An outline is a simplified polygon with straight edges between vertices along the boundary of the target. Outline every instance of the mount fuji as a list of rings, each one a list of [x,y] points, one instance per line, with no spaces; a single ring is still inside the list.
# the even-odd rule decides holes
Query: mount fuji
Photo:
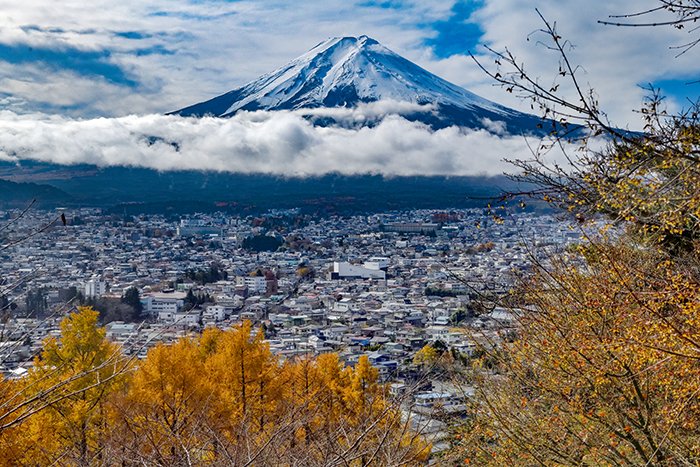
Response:
[[[285,65],[247,84],[212,99],[189,106],[171,113],[183,116],[204,116],[229,117],[240,111],[321,109],[328,108],[353,108],[359,105],[383,101],[414,104],[401,112],[402,116],[413,121],[421,121],[435,128],[454,126],[481,128],[514,134],[541,133],[541,119],[508,108],[480,97],[431,73],[388,49],[372,38],[363,35],[358,37],[335,37],[320,43],[304,54]],[[331,116],[317,119],[316,123],[324,125],[336,123]]]
[[[195,170],[164,171],[128,166],[65,165],[30,160],[17,167],[16,163],[0,160],[0,179],[47,184],[66,194],[46,196],[48,203],[107,206],[119,205],[115,212],[206,212],[224,209],[249,213],[251,209],[296,208],[315,213],[363,212],[422,208],[483,207],[483,197],[496,197],[513,184],[502,176],[445,174],[440,176],[414,175],[386,177],[376,173],[345,175],[331,172],[307,177],[285,177],[263,173],[235,173]],[[544,134],[541,118],[513,110],[480,97],[433,74],[393,52],[367,36],[328,39],[282,67],[230,92],[171,113],[189,117],[230,117],[244,111],[293,112],[317,127],[348,126],[358,129],[381,125],[385,118],[396,116],[428,126],[426,133],[472,133],[460,130],[485,130],[492,134],[478,135],[493,140],[511,135]],[[164,147],[178,153],[181,144],[156,136],[146,136],[143,144]],[[480,158],[478,148],[461,148],[467,157]]]

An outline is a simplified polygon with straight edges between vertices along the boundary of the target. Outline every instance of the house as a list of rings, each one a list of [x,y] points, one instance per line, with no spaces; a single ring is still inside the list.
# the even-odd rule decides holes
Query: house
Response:
[[[183,308],[186,294],[182,292],[162,292],[158,293],[154,292],[154,293],[145,294],[141,300],[145,312],[153,316],[158,316],[162,313],[177,313]]]

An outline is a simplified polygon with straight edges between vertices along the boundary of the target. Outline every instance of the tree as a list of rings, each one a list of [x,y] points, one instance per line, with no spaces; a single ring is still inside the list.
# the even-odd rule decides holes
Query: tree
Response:
[[[256,235],[254,236],[246,237],[243,241],[242,245],[244,249],[256,252],[269,251],[275,251],[284,244],[284,240],[276,236],[262,235]]]
[[[211,297],[207,294],[202,292],[195,294],[193,289],[189,289],[184,300],[186,307],[190,309],[204,304],[205,303],[213,301]]]
[[[194,294],[192,289],[189,289],[186,295],[184,302],[186,306],[190,308],[194,308],[198,303],[198,299]]]
[[[71,287],[63,288],[59,289],[58,300],[63,303],[68,303],[76,300],[78,296],[78,289],[74,286],[69,286]]]
[[[611,16],[609,20],[605,21],[598,21],[602,24],[624,27],[652,27],[669,26],[679,29],[687,29],[689,34],[696,34],[697,29],[693,27],[687,28],[687,26],[692,26],[700,20],[700,2],[697,0],[659,0],[657,7],[625,14]],[[694,37],[682,44],[674,45],[672,48],[680,51],[677,56],[684,54],[694,47],[700,42],[700,38]]]
[[[133,311],[132,320],[136,321],[140,319],[143,309],[143,305],[141,301],[140,293],[138,289],[134,287],[130,287],[125,291],[124,295],[121,300],[123,304],[124,303],[132,307]]]
[[[666,465],[698,460],[699,452],[697,442],[699,436],[697,395],[700,391],[700,371],[695,353],[700,337],[697,325],[700,320],[698,281],[686,271],[670,267],[669,263],[640,256],[634,248],[618,245],[607,245],[589,254],[586,272],[574,270],[571,262],[563,261],[537,274],[526,286],[532,310],[520,314],[520,338],[489,353],[499,378],[479,371],[479,389],[484,410],[464,446],[477,439],[478,452],[470,452],[474,459],[498,465],[518,459],[538,463],[626,465],[651,464]]]
[[[460,307],[451,314],[450,319],[450,323],[453,325],[458,325],[464,321],[471,316],[473,316],[473,311],[470,310],[464,307]]]
[[[211,396],[213,382],[204,375],[204,357],[195,341],[184,337],[171,346],[159,344],[148,352],[147,357],[138,367],[125,394],[118,396],[110,412],[110,424],[117,429],[113,434],[109,456],[113,458],[130,459],[146,464],[173,465],[184,465],[192,462],[192,457],[206,455],[214,450],[213,438],[209,430],[214,400]]]
[[[50,464],[59,458],[68,463],[87,465],[100,461],[107,432],[106,408],[109,395],[124,383],[125,372],[129,364],[122,356],[120,348],[106,340],[104,328],[98,328],[98,313],[90,308],[81,308],[78,313],[71,314],[61,322],[61,340],[51,337],[45,339],[43,351],[36,358],[28,377],[15,385],[13,392],[24,401],[11,413],[7,413],[2,417],[6,426],[20,425],[13,434],[19,437],[19,449],[14,450],[12,463],[25,464]]]
[[[217,382],[215,389],[217,397],[226,407],[224,411],[230,427],[225,431],[229,441],[236,443],[250,435],[263,435],[273,428],[274,415],[281,401],[280,392],[282,388],[281,383],[275,376],[279,369],[277,360],[271,353],[268,346],[263,342],[264,338],[263,332],[259,331],[253,335],[251,321],[246,321],[239,327],[221,334],[216,344],[216,349],[206,361],[206,369],[211,378]]]
[[[543,155],[553,142],[547,142],[528,160],[515,161],[523,171],[521,178],[539,186],[527,195],[539,196],[573,214],[582,223],[603,214],[620,227],[614,235],[586,233],[579,248],[541,262],[533,258],[534,274],[522,280],[518,293],[526,306],[511,310],[519,322],[515,338],[484,343],[474,367],[477,393],[470,422],[460,431],[454,455],[478,465],[694,465],[700,460],[700,404],[700,369],[698,361],[700,311],[699,266],[700,224],[699,122],[696,107],[675,117],[664,114],[659,94],[652,94],[642,111],[647,123],[643,134],[621,131],[607,121],[593,94],[579,86],[578,69],[567,59],[567,43],[543,17],[545,44],[561,56],[560,75],[571,80],[578,99],[568,102],[554,88],[544,87],[508,52],[496,54],[497,65],[511,67],[509,73],[502,69],[490,74],[511,90],[519,90],[555,122],[554,145],[578,141],[583,152],[567,168],[546,164]],[[661,1],[656,11],[672,11],[672,5],[696,9],[697,1]],[[591,137],[605,136],[610,143],[604,150],[593,150]],[[589,131],[568,124],[573,121],[583,124]]]
[[[354,368],[344,367],[335,354],[307,357],[281,362],[270,351],[260,331],[255,331],[249,321],[228,330],[206,329],[200,337],[182,339],[170,345],[158,344],[137,364],[123,357],[119,348],[105,339],[105,330],[97,325],[98,312],[84,307],[78,313],[70,315],[61,322],[61,339],[49,338],[27,379],[14,382],[0,380],[0,449],[5,463],[12,465],[47,465],[59,459],[69,465],[121,464],[160,465],[220,464],[231,465],[393,465],[422,463],[429,452],[429,445],[413,431],[378,379],[378,371],[363,357]]]
[[[115,321],[131,322],[135,321],[134,313],[134,309],[132,306],[125,303],[120,299],[109,297],[104,297],[96,299],[90,299],[86,301],[86,304],[98,311],[101,324],[106,324]]]
[[[345,397],[349,405],[359,413],[362,413],[370,405],[375,402],[375,396],[382,390],[378,383],[379,379],[379,373],[377,369],[372,367],[367,356],[363,354],[359,359],[350,377],[350,383],[347,389]]]
[[[425,345],[415,354],[413,360],[413,364],[421,366],[431,366],[435,364],[440,356],[436,349],[430,345]]]
[[[304,280],[309,279],[311,280],[315,278],[316,273],[314,269],[311,267],[307,265],[301,265],[297,268],[296,273],[299,278]]]
[[[431,346],[433,347],[438,354],[438,355],[442,355],[444,353],[448,350],[448,348],[444,341],[443,341],[439,339],[433,342]]]
[[[26,303],[27,313],[31,316],[39,318],[43,318],[48,308],[48,304],[46,296],[46,292],[44,288],[40,288],[28,291],[26,297]]]
[[[202,285],[206,285],[208,283],[213,283],[218,281],[227,279],[228,273],[222,269],[220,264],[212,263],[207,269],[193,270],[186,270],[186,277]]]
[[[531,158],[511,161],[522,171],[515,179],[538,187],[528,192],[504,194],[504,198],[522,194],[545,200],[574,215],[581,223],[598,214],[604,214],[614,221],[624,221],[645,238],[669,248],[687,248],[700,238],[700,224],[698,216],[698,145],[700,141],[700,123],[697,103],[677,115],[670,115],[664,110],[662,96],[653,89],[640,111],[644,118],[644,134],[625,131],[609,122],[592,89],[584,88],[581,83],[582,68],[572,64],[566,52],[572,45],[558,33],[554,25],[540,15],[544,24],[540,42],[560,56],[559,72],[549,88],[544,80],[531,76],[511,52],[495,52],[496,70],[482,69],[511,92],[516,90],[536,108],[540,110],[544,124],[551,128],[551,136],[534,149]],[[695,18],[698,12],[695,1],[661,1],[657,10],[668,11]],[[567,164],[554,165],[547,162],[547,156],[554,146],[564,151]],[[562,79],[568,79],[577,99],[567,99],[558,85]],[[597,149],[603,136],[609,144],[603,149]]]

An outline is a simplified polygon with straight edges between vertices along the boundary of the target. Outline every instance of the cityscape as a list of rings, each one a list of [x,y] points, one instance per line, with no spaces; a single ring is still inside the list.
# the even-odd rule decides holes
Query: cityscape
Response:
[[[159,341],[171,341],[208,326],[226,328],[247,319],[262,327],[272,351],[285,358],[307,353],[339,352],[345,361],[353,364],[361,354],[367,354],[387,381],[397,379],[410,369],[415,352],[436,340],[468,357],[473,350],[473,339],[481,333],[496,333],[510,322],[509,312],[492,305],[512,288],[516,277],[527,272],[533,254],[560,250],[579,240],[579,230],[553,215],[538,213],[516,213],[498,218],[484,209],[445,211],[427,210],[322,218],[298,215],[298,210],[271,211],[258,217],[195,214],[179,220],[160,215],[120,216],[104,214],[98,209],[82,209],[68,214],[67,226],[58,224],[3,250],[2,285],[13,285],[11,293],[5,296],[5,310],[15,310],[3,325],[3,346],[11,351],[2,356],[6,377],[24,374],[45,337],[58,332],[57,321],[81,303],[93,303],[100,312],[110,338],[144,354]],[[31,211],[4,232],[4,242],[10,244],[39,230],[57,212]],[[141,306],[135,311],[121,302],[129,289],[137,290]],[[258,244],[246,245],[246,239],[258,239]],[[483,309],[490,296],[492,309]],[[15,213],[0,213],[10,219]]]

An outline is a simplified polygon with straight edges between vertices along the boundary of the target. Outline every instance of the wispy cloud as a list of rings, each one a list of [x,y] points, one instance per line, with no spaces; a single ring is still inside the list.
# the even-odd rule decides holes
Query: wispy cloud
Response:
[[[31,47],[27,45],[8,45],[0,44],[0,56],[3,61],[17,65],[38,64],[43,68],[51,72],[62,71],[71,71],[80,75],[101,77],[110,82],[131,87],[136,86],[136,82],[128,76],[122,68],[110,62],[111,53],[107,51],[88,51],[67,47],[59,49],[35,47]],[[134,51],[135,54],[143,53],[143,49]]]

